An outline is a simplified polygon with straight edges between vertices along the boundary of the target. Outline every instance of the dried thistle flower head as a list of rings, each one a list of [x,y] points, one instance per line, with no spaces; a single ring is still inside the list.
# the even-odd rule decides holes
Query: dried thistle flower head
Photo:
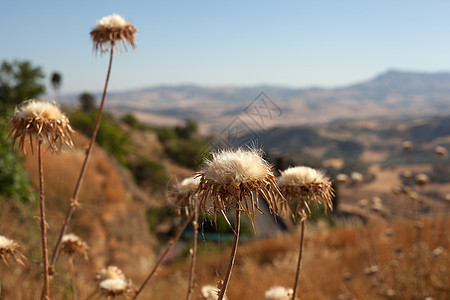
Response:
[[[380,198],[376,196],[372,198],[372,202],[371,207],[372,210],[380,212],[384,210],[384,207],[381,198]]]
[[[22,266],[24,266],[24,260],[26,259],[24,255],[19,251],[19,245],[14,241],[10,239],[3,236],[0,236],[0,256],[3,261],[7,266],[8,264],[7,260],[10,258],[13,258],[15,262]]]
[[[24,151],[24,146],[25,138],[28,136],[31,146],[33,145],[33,139],[40,141],[47,141],[51,149],[56,150],[64,144],[64,143],[71,147],[73,146],[71,135],[74,132],[67,117],[63,114],[57,105],[51,102],[43,102],[35,100],[28,100],[16,108],[8,126],[10,131],[8,138],[11,137],[14,146],[17,141],[19,141],[19,149]]]
[[[293,289],[289,288],[289,289],[279,286],[275,286],[265,292],[265,300],[291,300],[292,298],[293,293]]]
[[[70,256],[71,256],[77,253],[81,255],[82,255],[85,260],[88,260],[87,250],[89,249],[88,245],[80,238],[74,234],[67,234],[63,236],[62,241],[62,246],[61,251],[66,254]]]
[[[176,205],[180,207],[184,207],[188,210],[193,209],[194,205],[194,195],[198,188],[200,181],[200,176],[192,176],[184,179],[179,183],[176,184],[173,190],[169,191],[169,199],[173,200]]]
[[[336,176],[335,181],[338,183],[347,183],[349,180],[349,176],[346,174],[341,173]]]
[[[125,280],[126,278],[122,271],[117,266],[111,265],[110,266],[102,268],[97,274],[96,277],[96,279],[102,281],[108,279],[123,279]]]
[[[123,46],[125,50],[128,43],[134,50],[135,46],[135,34],[138,30],[129,22],[125,21],[122,17],[116,14],[112,14],[112,15],[104,17],[98,21],[97,26],[90,33],[93,40],[94,46],[94,51],[98,51],[102,54],[109,51],[115,47],[121,48]]]
[[[135,290],[131,282],[132,281],[127,280],[123,278],[111,278],[103,280],[99,283],[99,289],[101,294],[102,294],[109,299],[109,297],[116,298],[114,297],[124,295],[129,295],[134,294]]]
[[[216,300],[218,299],[218,295],[220,291],[217,287],[210,285],[206,285],[202,287],[201,292],[202,295],[205,300]],[[225,295],[224,298],[226,300],[228,299]]]
[[[237,149],[238,150],[224,150],[214,153],[211,160],[207,160],[204,169],[198,174],[201,175],[198,195],[201,207],[204,211],[209,205],[213,207],[215,216],[218,212],[222,214],[230,208],[242,211],[248,214],[253,225],[255,210],[259,210],[258,203],[258,197],[260,193],[267,203],[269,208],[274,214],[278,214],[277,195],[283,198],[275,181],[275,178],[267,161],[263,159],[261,151]]]
[[[367,208],[369,204],[369,201],[366,199],[362,199],[358,201],[358,206],[362,208]]]
[[[426,174],[422,173],[420,173],[416,175],[415,180],[416,184],[419,185],[425,185],[429,182],[429,178]]]
[[[405,170],[405,171],[401,173],[403,174],[401,174],[403,178],[407,179],[411,179],[413,176],[413,172],[409,170]]]
[[[316,206],[323,205],[326,211],[328,206],[332,210],[332,205],[333,191],[331,181],[321,171],[305,166],[298,166],[289,168],[281,172],[281,176],[279,177],[278,182],[281,192],[288,201],[292,203],[297,200],[295,209],[295,213],[301,214],[299,215],[303,217],[307,215],[305,208],[310,212],[308,201],[313,201]]]
[[[407,151],[412,149],[413,147],[413,143],[410,141],[403,141],[401,145],[403,150]]]
[[[378,266],[376,265],[372,265],[372,266],[364,268],[363,271],[364,274],[368,276],[370,276],[376,274],[379,270]]]
[[[435,154],[439,156],[443,157],[447,156],[448,152],[446,148],[441,146],[437,146],[435,149]]]
[[[352,172],[350,176],[353,183],[356,184],[363,182],[364,178],[364,177],[361,173],[357,172]]]

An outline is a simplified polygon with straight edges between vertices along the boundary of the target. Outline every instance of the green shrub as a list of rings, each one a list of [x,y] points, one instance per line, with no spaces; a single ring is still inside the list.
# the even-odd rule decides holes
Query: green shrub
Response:
[[[117,159],[121,164],[125,166],[127,162],[126,159],[126,155],[129,151],[128,146],[130,142],[130,135],[122,129],[117,121],[115,121],[112,115],[104,113],[101,120],[99,130],[97,135],[96,142]],[[73,127],[87,136],[91,136],[97,116],[97,111],[94,111],[87,113],[81,111],[73,112],[70,117],[71,123]]]
[[[137,183],[141,186],[150,186],[159,190],[166,188],[169,177],[165,170],[164,166],[157,162],[141,157],[134,163],[130,163],[129,166],[130,171],[132,172]]]
[[[0,195],[10,198],[18,199],[22,202],[27,202],[33,199],[33,195],[31,185],[31,183],[27,174],[23,167],[21,166],[19,158],[15,151],[12,152],[10,140],[0,143]],[[2,141],[6,141],[7,134],[5,130],[6,127],[4,123],[0,121],[0,137]]]

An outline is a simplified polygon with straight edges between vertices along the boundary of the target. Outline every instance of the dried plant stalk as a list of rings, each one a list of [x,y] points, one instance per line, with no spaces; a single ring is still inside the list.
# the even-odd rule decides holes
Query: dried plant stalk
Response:
[[[175,237],[170,241],[168,246],[162,254],[153,268],[141,286],[137,291],[133,299],[137,299],[140,294],[156,272],[157,270],[164,260],[164,259],[170,251],[174,245],[179,239],[184,231],[188,225],[193,219],[194,218],[194,214],[192,213],[184,222],[180,228],[180,229]]]
[[[255,210],[261,211],[258,204],[260,194],[266,202],[270,210],[274,215],[278,213],[278,199],[284,199],[279,190],[270,166],[262,157],[262,152],[255,150],[248,150],[238,149],[236,150],[224,150],[213,153],[213,160],[207,160],[204,169],[199,174],[201,177],[198,192],[198,196],[200,200],[200,207],[201,211],[208,211],[211,207],[214,213],[214,219],[219,214],[223,216],[230,227],[234,232],[234,239],[230,255],[230,259],[224,281],[219,294],[219,300],[222,300],[226,292],[233,267],[236,254],[239,236],[240,224],[240,215],[242,211],[248,215],[253,228],[254,226]],[[236,211],[236,222],[234,230],[230,222],[225,214],[230,208]]]

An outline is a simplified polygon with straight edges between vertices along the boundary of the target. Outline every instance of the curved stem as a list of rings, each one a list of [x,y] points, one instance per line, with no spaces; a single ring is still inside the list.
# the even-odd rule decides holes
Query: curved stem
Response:
[[[169,245],[165,250],[158,260],[156,264],[139,289],[136,293],[133,299],[137,299],[140,294],[146,285],[150,280],[156,272],[158,268],[162,263],[167,254],[168,254],[176,242],[181,236],[187,226],[192,220],[194,218],[194,214],[191,213],[191,214],[185,221],[180,228],[179,232],[177,234],[169,243]]]
[[[199,211],[197,201],[196,202],[194,210],[194,219],[192,223],[194,232],[193,237],[193,241],[191,263],[189,279],[188,291],[187,293],[186,300],[190,300],[192,295],[194,285],[195,269],[196,259],[197,247],[198,225],[198,215]]]
[[[40,207],[40,216],[41,238],[42,247],[43,263],[43,273],[44,279],[43,292],[41,295],[41,299],[50,299],[49,277],[48,266],[48,259],[47,236],[47,229],[45,213],[45,205],[44,182],[43,164],[42,151],[42,143],[41,139],[38,143],[38,163],[39,173]]]
[[[294,285],[293,292],[292,300],[295,300],[297,295],[299,280],[301,266],[302,254],[303,250],[304,232],[306,220],[306,218],[302,218],[301,223],[301,228],[300,243],[300,247],[298,260],[296,273]]]
[[[78,204],[78,197],[79,193],[86,171],[88,162],[91,155],[100,124],[103,108],[106,97],[107,91],[111,70],[113,58],[113,47],[111,47],[110,57],[108,69],[103,92],[96,120],[93,131],[83,164],[71,199],[70,200],[70,205],[68,210],[61,230],[59,235],[58,240],[54,249],[50,267],[52,274],[54,271],[54,266],[58,258],[61,246],[62,239],[66,232],[70,221],[73,214]]]
[[[237,251],[239,237],[240,231],[240,210],[236,209],[235,226],[235,233],[233,241],[229,264],[227,270],[224,281],[219,293],[218,300],[222,300],[224,298],[226,291],[231,275],[231,274],[234,264]]]

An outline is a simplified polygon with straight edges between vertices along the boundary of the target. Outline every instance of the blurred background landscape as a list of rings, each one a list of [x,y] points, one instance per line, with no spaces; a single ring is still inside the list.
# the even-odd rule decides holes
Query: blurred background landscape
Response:
[[[0,233],[17,241],[28,260],[24,268],[12,263],[0,266],[1,299],[38,299],[40,294],[40,267],[39,228],[33,217],[38,215],[36,156],[17,154],[7,140],[7,124],[15,106],[28,98],[53,99],[61,106],[76,131],[75,147],[56,154],[46,151],[44,160],[50,244],[54,243],[72,192],[95,119],[108,58],[93,56],[88,32],[103,15],[118,12],[138,27],[137,49],[114,57],[111,82],[96,146],[80,196],[81,207],[75,214],[69,230],[83,238],[90,246],[88,262],[79,258],[76,263],[80,299],[86,299],[96,288],[95,275],[102,266],[117,265],[139,286],[183,219],[167,197],[168,190],[177,182],[199,170],[213,148],[255,146],[263,149],[276,174],[290,166],[304,165],[323,170],[335,184],[334,211],[326,215],[314,210],[308,223],[300,288],[300,299],[448,299],[450,295],[449,217],[450,209],[450,162],[447,154],[438,154],[438,147],[450,149],[450,59],[448,4],[441,1],[362,4],[355,1],[319,4],[239,2],[220,4],[175,1],[122,4],[117,1],[97,1],[89,10],[70,4],[6,1],[0,20],[3,39],[0,57],[1,144],[0,149]],[[299,230],[289,217],[273,224],[273,218],[258,217],[255,233],[247,220],[243,225],[243,238],[228,293],[229,299],[264,299],[264,292],[274,285],[293,286]],[[201,286],[215,283],[224,275],[231,231],[221,219],[216,227],[209,215],[202,218],[195,296],[199,299]],[[187,286],[191,237],[189,229],[145,292],[146,299],[183,299]],[[65,257],[61,257],[51,289],[55,299],[73,299]],[[426,184],[417,184],[417,174],[425,174],[429,180]],[[345,183],[337,180],[339,173],[350,177]],[[354,173],[362,174],[362,181],[351,181]],[[404,141],[412,142],[412,148],[404,147]]]

